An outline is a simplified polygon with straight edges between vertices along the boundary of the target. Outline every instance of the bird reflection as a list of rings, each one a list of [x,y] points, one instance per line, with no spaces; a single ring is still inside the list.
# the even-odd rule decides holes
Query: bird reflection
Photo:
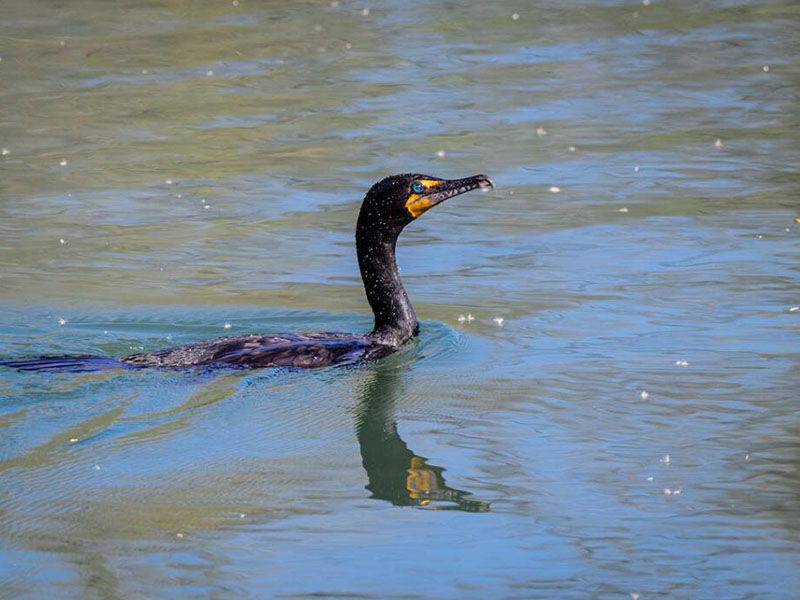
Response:
[[[366,487],[374,498],[385,500],[399,506],[414,506],[432,509],[447,509],[474,512],[484,512],[490,509],[489,503],[473,499],[470,493],[447,486],[443,474],[444,468],[428,464],[426,459],[411,451],[398,433],[394,413],[395,398],[401,384],[401,375],[396,367],[381,364],[368,372],[359,392],[359,401],[356,413],[357,420],[356,431],[362,457],[362,463],[370,480]]]

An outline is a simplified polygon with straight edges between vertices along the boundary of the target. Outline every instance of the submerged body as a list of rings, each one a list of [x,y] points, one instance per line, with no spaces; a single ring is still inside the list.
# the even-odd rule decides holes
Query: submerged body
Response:
[[[347,364],[379,358],[393,352],[393,347],[373,342],[369,337],[337,332],[320,332],[303,334],[251,335],[225,337],[149,353],[136,353],[120,360],[129,367],[180,367],[190,365],[206,365],[248,368],[283,367],[311,368],[336,364]]]
[[[418,333],[418,322],[399,275],[395,257],[395,249],[398,236],[405,226],[430,208],[453,196],[475,189],[489,189],[494,185],[484,174],[458,180],[445,180],[419,174],[406,174],[385,178],[370,188],[363,201],[356,226],[356,251],[366,295],[375,318],[374,329],[367,335],[332,332],[230,336],[152,352],[138,353],[120,358],[97,356],[44,356],[32,358],[0,360],[1,365],[28,371],[81,371],[126,368],[160,367],[165,368],[208,367],[247,368],[283,367],[310,368],[375,360],[395,351]]]

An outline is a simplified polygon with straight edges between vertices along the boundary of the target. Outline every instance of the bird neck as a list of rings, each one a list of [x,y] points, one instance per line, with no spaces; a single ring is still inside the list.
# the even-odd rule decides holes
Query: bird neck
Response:
[[[403,286],[396,263],[395,249],[399,231],[384,233],[375,232],[374,222],[362,214],[359,218],[356,231],[356,246],[359,266],[367,298],[374,314],[374,329],[368,336],[377,343],[398,347],[414,336],[418,330],[418,324],[415,313]]]

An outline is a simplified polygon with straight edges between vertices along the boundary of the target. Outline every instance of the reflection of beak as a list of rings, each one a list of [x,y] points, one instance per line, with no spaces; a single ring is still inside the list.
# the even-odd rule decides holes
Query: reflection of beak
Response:
[[[428,180],[421,182],[426,186],[426,190],[419,194],[412,194],[408,199],[405,206],[411,215],[416,218],[434,206],[452,197],[477,189],[487,190],[494,187],[492,180],[486,175],[481,174],[467,178],[454,180]]]

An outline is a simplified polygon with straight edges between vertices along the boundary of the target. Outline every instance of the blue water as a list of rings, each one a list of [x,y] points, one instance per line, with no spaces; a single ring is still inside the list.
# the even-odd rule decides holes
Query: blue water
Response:
[[[497,189],[453,198],[406,228],[398,248],[398,263],[422,325],[419,340],[378,363],[345,368],[214,373],[202,370],[37,374],[0,370],[0,597],[7,598],[776,598],[797,599],[800,579],[798,371],[800,366],[800,245],[798,89],[800,10],[796,2],[685,2],[431,3],[164,3],[36,2],[3,6],[0,31],[0,163],[0,356],[78,353],[122,355],[233,334],[293,331],[367,331],[372,325],[354,257],[353,230],[360,200],[371,183],[390,173],[415,171],[448,178],[487,172]]]

